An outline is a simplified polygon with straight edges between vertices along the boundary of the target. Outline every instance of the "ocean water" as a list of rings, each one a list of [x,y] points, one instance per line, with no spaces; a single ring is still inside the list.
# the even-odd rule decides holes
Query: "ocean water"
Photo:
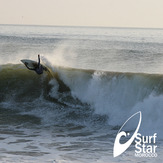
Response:
[[[17,162],[78,163],[89,163],[138,162],[162,162],[163,158],[162,154],[163,150],[163,46],[163,29],[110,28],[90,27],[68,27],[0,25],[0,162]],[[142,111],[142,123],[139,132],[146,137],[157,133],[156,146],[157,144],[157,157],[135,157],[135,147],[134,143],[122,154],[117,157],[113,158],[113,147],[116,136],[120,128],[129,117],[138,111]],[[29,70],[21,63],[20,59],[31,59],[37,61],[37,54],[41,54],[41,63],[48,67],[50,72],[42,75],[38,75],[34,72]],[[126,126],[129,132],[133,132],[138,120],[136,120]]]

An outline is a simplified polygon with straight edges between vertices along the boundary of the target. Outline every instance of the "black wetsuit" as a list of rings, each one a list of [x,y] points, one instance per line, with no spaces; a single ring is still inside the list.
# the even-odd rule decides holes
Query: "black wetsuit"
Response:
[[[40,63],[40,57],[38,55],[38,61],[39,59],[37,67],[36,66],[35,70],[37,74],[42,74],[43,72],[43,67]]]
[[[38,64],[34,66],[36,67],[34,68],[30,68],[26,65],[28,64],[25,64],[26,66],[29,70],[34,70],[38,75],[39,73],[39,75],[43,73],[44,68],[43,67],[40,63],[40,56],[38,54]]]

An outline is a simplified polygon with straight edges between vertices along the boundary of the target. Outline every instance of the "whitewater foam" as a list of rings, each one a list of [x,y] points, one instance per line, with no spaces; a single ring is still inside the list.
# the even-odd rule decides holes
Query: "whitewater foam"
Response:
[[[103,115],[107,114],[109,118],[108,120],[108,124],[114,126],[120,125],[128,118],[128,114],[132,114],[137,111],[141,110],[144,118],[144,122],[142,127],[143,133],[149,134],[151,130],[159,133],[161,137],[162,130],[161,130],[163,122],[162,119],[163,106],[162,97],[163,92],[162,89],[162,75],[143,74],[125,73],[113,73],[98,71],[64,70],[58,70],[59,75],[63,82],[70,87],[71,93],[74,98],[77,98],[84,103],[88,104],[95,109],[95,113]]]

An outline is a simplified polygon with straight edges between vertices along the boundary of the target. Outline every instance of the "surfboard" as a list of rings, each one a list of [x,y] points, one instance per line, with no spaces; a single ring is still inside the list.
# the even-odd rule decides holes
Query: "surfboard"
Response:
[[[38,62],[31,60],[27,59],[23,59],[20,61],[24,64],[27,64],[28,67],[32,69],[37,67],[38,63]],[[48,71],[47,67],[43,66],[45,65],[39,64],[42,65],[43,69],[43,70]]]
[[[30,68],[35,68],[36,67],[38,63],[35,61],[27,59],[23,59],[20,61],[24,64],[28,64],[26,65]]]

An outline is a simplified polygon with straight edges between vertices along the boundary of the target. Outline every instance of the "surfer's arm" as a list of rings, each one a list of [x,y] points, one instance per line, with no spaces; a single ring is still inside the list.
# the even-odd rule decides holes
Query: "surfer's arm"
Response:
[[[40,55],[38,55],[38,68],[40,65]]]

